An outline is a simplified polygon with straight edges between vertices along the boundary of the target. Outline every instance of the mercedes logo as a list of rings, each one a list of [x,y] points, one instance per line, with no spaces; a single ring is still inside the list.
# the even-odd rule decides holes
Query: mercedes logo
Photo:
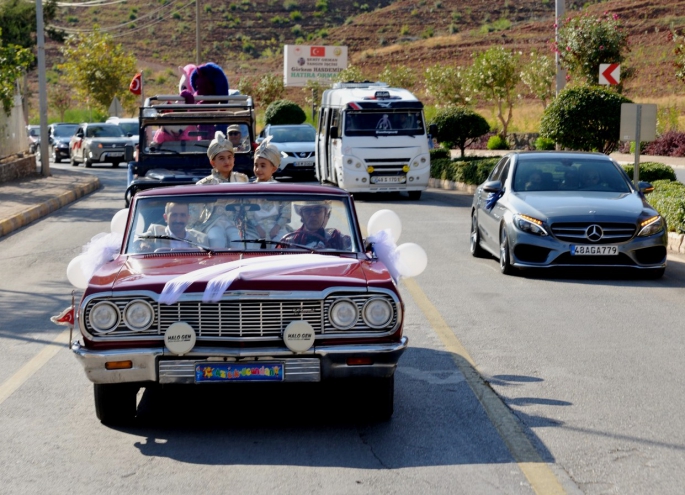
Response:
[[[592,224],[586,229],[585,234],[586,238],[593,242],[597,242],[603,237],[603,232],[602,227],[596,224]]]

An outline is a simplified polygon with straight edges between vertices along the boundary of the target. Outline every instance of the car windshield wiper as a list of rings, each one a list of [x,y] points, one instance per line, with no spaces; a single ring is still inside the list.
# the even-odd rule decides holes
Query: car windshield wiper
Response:
[[[190,245],[198,248],[204,252],[214,254],[214,251],[199,243],[186,239],[182,239],[177,237],[166,235],[136,235],[135,238],[136,240],[141,239],[152,239],[169,240],[180,241],[186,243]]]
[[[268,239],[243,239],[239,240],[232,240],[229,242],[236,243],[260,243],[260,249],[266,249],[266,244],[273,245],[280,245],[290,247],[300,248],[314,253],[316,250],[310,247],[303,245],[281,240],[275,241]]]

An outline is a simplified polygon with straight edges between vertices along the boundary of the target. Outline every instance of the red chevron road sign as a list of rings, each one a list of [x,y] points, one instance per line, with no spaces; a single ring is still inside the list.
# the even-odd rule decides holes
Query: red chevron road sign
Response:
[[[617,85],[620,81],[620,64],[615,63],[611,64],[600,64],[599,73],[599,84],[610,85]]]

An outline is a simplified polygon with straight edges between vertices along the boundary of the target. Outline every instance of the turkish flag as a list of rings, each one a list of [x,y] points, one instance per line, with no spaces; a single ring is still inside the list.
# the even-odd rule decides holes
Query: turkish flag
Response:
[[[132,93],[136,95],[140,95],[141,94],[142,84],[142,75],[141,73],[137,73],[133,78],[130,84],[129,89]]]
[[[74,307],[70,306],[61,312],[59,315],[53,316],[50,318],[53,323],[60,325],[66,325],[70,326],[74,324]]]
[[[324,57],[325,55],[325,47],[321,46],[314,46],[310,47],[310,56],[313,57]]]

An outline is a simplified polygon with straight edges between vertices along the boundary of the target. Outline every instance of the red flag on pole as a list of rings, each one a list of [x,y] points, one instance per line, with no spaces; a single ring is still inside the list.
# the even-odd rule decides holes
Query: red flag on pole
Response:
[[[60,325],[68,325],[70,326],[74,324],[74,307],[70,306],[61,312],[59,315],[53,316],[50,318],[53,323]]]
[[[133,78],[130,84],[129,89],[132,93],[136,95],[140,95],[142,90],[142,75],[141,73],[137,73]]]

